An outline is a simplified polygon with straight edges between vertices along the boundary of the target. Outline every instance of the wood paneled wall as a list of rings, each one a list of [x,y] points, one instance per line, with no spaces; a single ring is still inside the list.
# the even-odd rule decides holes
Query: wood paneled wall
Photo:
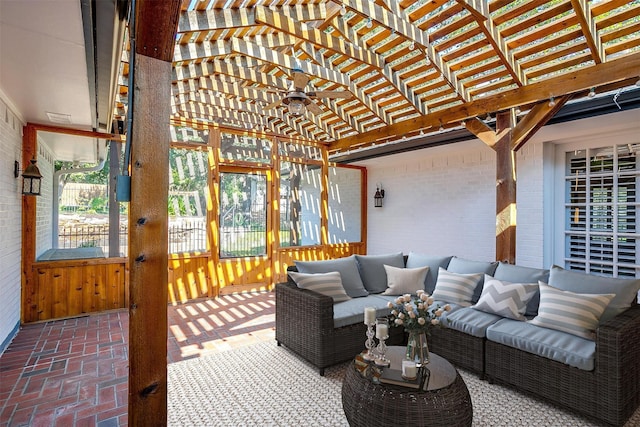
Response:
[[[127,258],[109,258],[103,259],[37,262],[33,264],[34,277],[34,288],[33,309],[25,313],[24,323],[44,320],[76,316],[89,313],[127,307],[127,274]]]
[[[182,303],[192,300],[239,292],[270,290],[275,283],[287,280],[287,267],[293,265],[295,260],[323,260],[365,253],[364,243],[279,249],[275,258],[257,257],[223,259],[214,267],[209,254],[185,255],[170,255],[168,263],[168,304]],[[128,258],[101,258],[97,259],[40,262],[33,263],[34,282],[33,315],[24,318],[25,323],[68,317],[128,307]]]

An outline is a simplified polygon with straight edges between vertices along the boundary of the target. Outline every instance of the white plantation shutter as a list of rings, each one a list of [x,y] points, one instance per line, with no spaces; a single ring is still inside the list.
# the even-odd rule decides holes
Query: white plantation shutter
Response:
[[[627,144],[591,149],[578,150],[566,153],[566,170],[565,181],[567,197],[565,207],[565,265],[567,269],[616,277],[636,277],[638,266],[638,248],[639,236],[636,227],[636,219],[638,215],[637,187],[640,173],[635,151],[640,149],[640,144]]]

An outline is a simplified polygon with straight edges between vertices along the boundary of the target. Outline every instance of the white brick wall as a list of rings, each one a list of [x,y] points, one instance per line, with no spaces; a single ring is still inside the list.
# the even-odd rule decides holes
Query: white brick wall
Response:
[[[54,163],[53,155],[49,148],[39,140],[38,143],[38,160],[37,164],[40,171],[43,176],[41,184],[41,195],[37,198],[36,217],[36,258],[40,256],[45,251],[53,247],[52,242],[52,225],[53,189],[52,179],[53,175]]]
[[[368,254],[379,254],[401,251],[407,254],[411,251],[435,255],[454,255],[475,260],[495,260],[495,184],[496,162],[494,152],[480,141],[476,140],[368,160],[360,163],[368,168]],[[373,197],[378,182],[386,190],[382,208],[373,208]]]
[[[20,319],[21,293],[21,275],[20,271],[21,257],[21,208],[21,186],[22,180],[13,176],[15,160],[21,163],[22,131],[23,124],[19,118],[8,106],[0,91],[0,150],[1,154],[0,161],[0,274],[0,353],[3,352],[17,330]]]

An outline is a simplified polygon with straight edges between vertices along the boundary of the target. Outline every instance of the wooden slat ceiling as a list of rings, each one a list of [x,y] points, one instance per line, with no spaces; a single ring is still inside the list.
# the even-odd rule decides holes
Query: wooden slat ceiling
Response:
[[[320,0],[266,1],[258,0],[184,0],[174,52],[172,119],[175,124],[216,124],[275,133],[326,142],[336,151],[372,143],[382,135],[388,140],[456,125],[466,118],[515,107],[529,108],[543,97],[588,94],[590,84],[598,91],[634,84],[640,75],[640,0],[555,0],[551,1],[495,0],[379,0],[375,1],[358,0],[330,1]],[[280,99],[291,84],[294,69],[300,69],[311,77],[306,91],[350,91],[351,99],[316,99],[317,113],[306,112],[303,116],[291,116],[286,105],[265,109],[267,105]],[[127,106],[128,52],[122,57],[120,97],[116,110],[122,120]],[[545,81],[554,89],[545,93]],[[602,72],[612,68],[621,72]],[[565,75],[568,84],[560,84]]]

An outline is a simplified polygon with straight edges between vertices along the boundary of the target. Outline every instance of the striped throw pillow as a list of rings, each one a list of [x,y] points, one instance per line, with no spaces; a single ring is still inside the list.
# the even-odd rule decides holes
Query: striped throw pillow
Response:
[[[452,273],[440,267],[434,291],[432,296],[435,300],[458,304],[461,306],[470,306],[475,289],[479,284],[483,277],[483,273],[471,274],[466,274]]]
[[[310,273],[288,272],[289,275],[299,288],[313,291],[333,298],[334,303],[345,301],[350,299],[345,290],[342,283],[340,272],[318,273],[314,274]]]
[[[491,276],[485,274],[484,279],[484,286],[479,300],[472,308],[482,311],[521,321],[525,320],[524,316],[528,302],[535,294],[538,289],[538,283],[515,283],[498,280]]]
[[[532,324],[569,333],[581,337],[592,340],[595,336],[595,330],[599,324],[599,320],[609,303],[614,298],[616,294],[580,294],[554,288],[542,282],[539,282],[540,294],[540,303],[537,316],[530,321]]]

